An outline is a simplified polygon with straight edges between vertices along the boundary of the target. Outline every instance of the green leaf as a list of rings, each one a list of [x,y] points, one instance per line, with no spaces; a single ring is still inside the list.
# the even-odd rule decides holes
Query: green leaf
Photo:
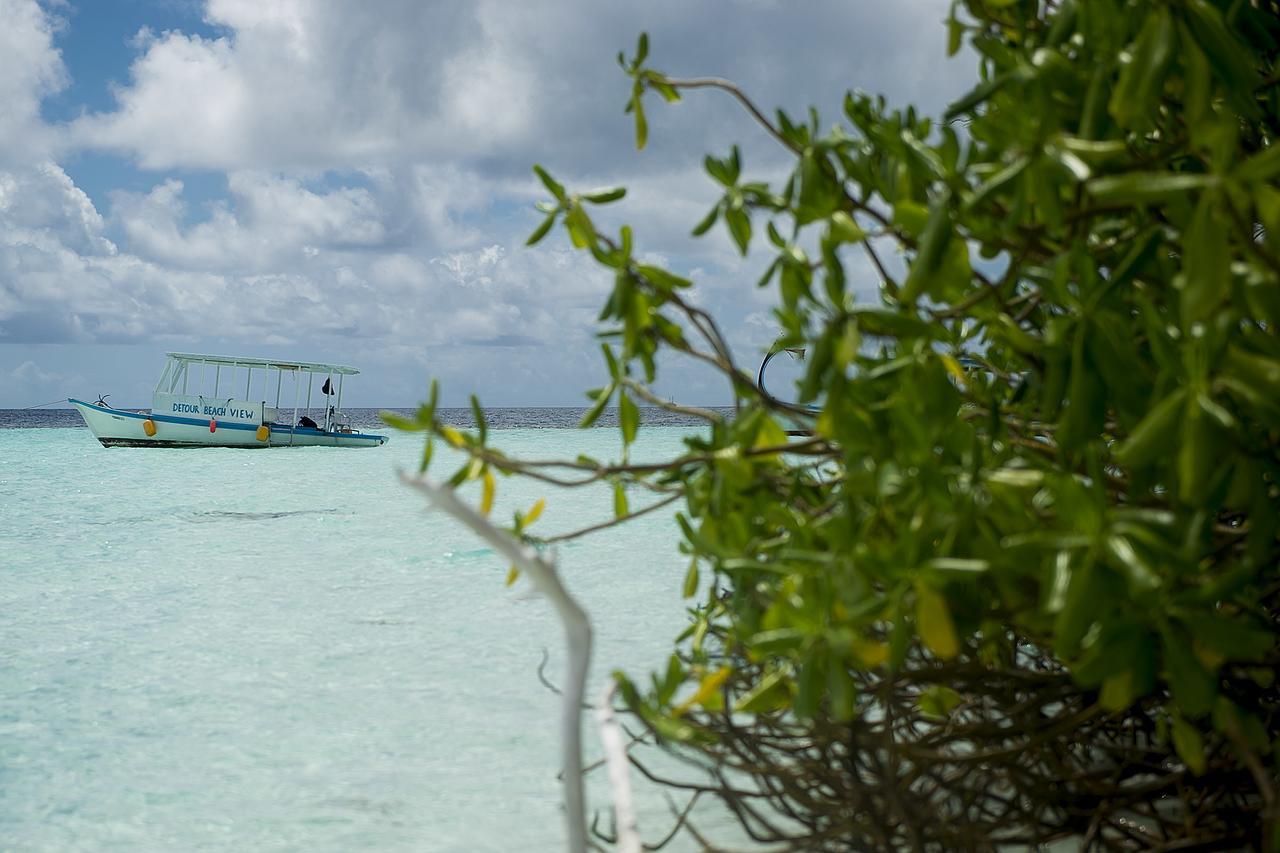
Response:
[[[1007,72],[987,81],[981,83],[949,106],[944,116],[944,121],[949,122],[961,114],[972,111],[991,97],[1012,79],[1012,74]]]
[[[1251,95],[1262,82],[1249,59],[1255,53],[1231,33],[1219,10],[1205,0],[1188,0],[1183,7],[1187,14],[1188,30],[1204,52],[1215,72],[1221,80],[1224,93],[1235,108],[1248,116],[1257,115],[1257,106]]]
[[[629,514],[628,503],[624,484],[619,480],[614,483],[613,505],[615,518],[620,518]]]
[[[434,437],[429,437],[425,444],[423,454],[420,461],[419,470],[419,474],[425,474],[429,467],[434,451]]]
[[[942,264],[948,245],[952,238],[953,227],[950,208],[945,200],[938,200],[931,208],[928,222],[918,244],[916,256],[911,265],[908,276],[902,287],[901,300],[908,305],[913,304],[926,289],[930,289],[931,280],[937,273]]]
[[[1274,142],[1269,147],[1249,158],[1236,169],[1233,176],[1236,180],[1246,183],[1271,181],[1280,175],[1280,143]]]
[[[470,404],[473,417],[476,426],[478,430],[479,439],[482,444],[485,442],[487,434],[487,425],[485,417],[477,396],[473,393],[470,397]]]
[[[838,722],[847,722],[852,720],[856,713],[856,689],[847,667],[836,662],[832,662],[828,669],[828,682],[827,686],[828,700],[828,710],[831,717]]]
[[[1094,179],[1086,184],[1088,192],[1099,202],[1114,204],[1146,204],[1179,198],[1192,191],[1212,186],[1217,180],[1211,175],[1164,172],[1130,172],[1125,174]]]
[[[750,690],[736,701],[734,711],[746,713],[765,713],[785,707],[789,701],[789,695],[784,680],[784,673],[780,670],[774,670],[767,674]]]
[[[1231,661],[1261,661],[1275,644],[1275,635],[1271,632],[1252,623],[1244,614],[1228,615],[1189,613],[1177,617],[1189,630],[1198,643],[1221,654]]]
[[[714,224],[720,212],[720,206],[718,205],[711,209],[707,215],[698,224],[692,231],[692,236],[700,236],[706,233]]]
[[[553,179],[540,165],[534,164],[533,170],[547,189],[559,202],[564,203],[567,199],[564,187]]]
[[[569,231],[571,241],[575,248],[587,248],[595,245],[597,241],[597,235],[594,225],[583,207],[578,204],[572,204],[569,208],[565,218],[565,223]]]
[[[610,377],[614,380],[619,380],[622,376],[622,370],[621,366],[613,352],[612,347],[607,344],[601,344],[601,350],[607,365]]]
[[[916,586],[916,619],[917,631],[927,647],[940,658],[947,659],[955,657],[959,651],[959,643],[946,600],[942,595],[925,584],[919,582]]]
[[[1073,342],[1067,404],[1059,424],[1059,442],[1063,448],[1069,451],[1077,450],[1100,434],[1106,419],[1106,406],[1105,389],[1100,379],[1100,372],[1095,366],[1086,346],[1089,330],[1083,326],[1077,329]]]
[[[579,425],[579,428],[587,428],[594,424],[611,398],[617,384],[611,383],[605,388],[600,390],[594,397],[594,402],[584,415]]]
[[[1172,737],[1176,752],[1193,774],[1198,776],[1203,774],[1206,768],[1206,758],[1204,748],[1203,739],[1199,731],[1180,715],[1176,714],[1172,718]]]
[[[952,688],[942,685],[932,685],[923,691],[918,700],[918,706],[923,714],[936,718],[946,718],[962,701],[961,694]]]
[[[649,80],[649,86],[659,92],[666,102],[671,103],[677,102],[681,100],[681,96],[675,87],[661,79],[652,76]]]
[[[1026,155],[1017,158],[1010,164],[999,171],[980,185],[964,203],[964,207],[966,211],[978,208],[1012,183],[1027,168],[1031,161]]]
[[[795,213],[797,223],[802,225],[827,217],[835,211],[843,195],[840,183],[832,176],[830,164],[823,155],[811,148],[804,151],[799,168],[800,176],[799,194]]]
[[[1158,7],[1150,13],[1130,53],[1129,61],[1123,66],[1118,84],[1113,93],[1109,107],[1111,113],[1122,127],[1129,127],[1147,123],[1163,84],[1166,68],[1173,52],[1176,32],[1171,14],[1166,7]]]
[[[693,283],[689,280],[671,273],[660,267],[649,265],[638,265],[636,269],[638,273],[660,288],[669,291],[691,287]]]
[[[646,146],[648,134],[648,126],[641,101],[637,98],[634,102],[636,150],[643,150]]]
[[[724,216],[731,235],[741,254],[745,256],[749,246],[752,230],[750,219],[746,212],[739,208],[730,208],[725,211]]]
[[[838,244],[845,243],[859,243],[867,237],[867,232],[847,213],[843,211],[836,211],[830,216],[829,231],[830,239]]]
[[[1116,460],[1125,467],[1141,467],[1167,456],[1176,443],[1178,434],[1177,426],[1185,409],[1186,395],[1184,390],[1179,389],[1151,408],[1129,437],[1116,449]]]
[[[422,431],[429,428],[427,425],[418,423],[416,420],[411,419],[392,411],[382,411],[378,415],[383,422],[396,429],[409,432]]]
[[[1225,218],[1217,206],[1215,193],[1205,193],[1201,197],[1183,241],[1185,282],[1182,299],[1182,314],[1184,329],[1197,321],[1205,319],[1229,294],[1231,260]]]
[[[971,575],[983,573],[989,570],[991,566],[990,561],[982,559],[941,557],[930,560],[924,565],[931,570],[946,573],[967,574]]]
[[[696,594],[699,583],[699,568],[697,558],[691,561],[684,580],[682,590],[682,597],[687,599]]]
[[[1165,676],[1172,690],[1174,700],[1184,714],[1194,717],[1202,716],[1211,710],[1217,694],[1217,680],[1207,672],[1193,652],[1188,641],[1179,630],[1171,626],[1166,626],[1161,629],[1162,646],[1164,655]]]
[[[947,19],[948,34],[947,57],[953,56],[959,51],[962,44],[963,36],[965,28],[956,18],[953,11],[952,15]]]
[[[820,707],[827,681],[826,655],[816,648],[810,650],[803,658],[796,681],[796,693],[793,703],[793,708],[798,718],[803,720],[812,719]]]
[[[1189,399],[1186,403],[1177,460],[1178,472],[1178,499],[1187,506],[1199,506],[1206,502],[1208,487],[1220,458],[1216,430],[1210,419],[1195,399]]]
[[[637,66],[643,64],[649,53],[649,44],[647,32],[641,32],[638,38],[637,48],[635,62]]]
[[[1069,558],[1063,565],[1069,575],[1064,603],[1056,618],[1054,626],[1055,649],[1060,657],[1067,658],[1074,657],[1085,634],[1097,619],[1099,613],[1096,607],[1102,587],[1099,575],[1100,570],[1090,554],[1085,557],[1082,565],[1072,566]]]
[[[606,204],[621,199],[625,196],[627,191],[625,187],[610,188],[595,190],[582,194],[582,199],[597,204]]]
[[[640,420],[638,408],[628,395],[624,392],[619,395],[619,421],[624,444],[629,445],[635,441],[639,426]]]
[[[553,226],[557,218],[558,212],[551,212],[526,241],[526,246],[533,246],[543,239]]]

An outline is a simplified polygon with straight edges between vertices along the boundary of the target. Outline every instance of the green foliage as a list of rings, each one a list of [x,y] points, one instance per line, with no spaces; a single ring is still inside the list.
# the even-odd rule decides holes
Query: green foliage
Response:
[[[690,281],[635,261],[629,228],[614,239],[595,230],[586,206],[620,199],[621,190],[573,196],[538,167],[552,200],[531,244],[559,224],[616,277],[603,312],[609,379],[582,423],[589,425],[616,398],[626,445],[636,438],[640,397],[663,348],[720,368],[738,400],[732,418],[703,412],[709,428],[666,466],[565,464],[585,481],[612,480],[618,517],[626,519],[631,486],[680,496],[684,549],[692,559],[683,594],[704,593],[670,667],[648,693],[622,678],[622,696],[663,742],[761,781],[746,793],[720,778],[726,800],[755,795],[798,816],[798,829],[738,814],[759,835],[814,848],[893,845],[977,847],[1085,836],[1104,844],[1271,844],[1277,833],[1274,751],[1280,702],[1275,685],[1280,499],[1280,11],[1275,2],[967,0],[955,4],[946,29],[953,54],[966,39],[979,62],[979,81],[939,122],[864,94],[847,95],[842,123],[823,133],[818,116],[769,120],[731,83],[673,78],[649,68],[647,38],[622,66],[631,79],[638,148],[646,142],[643,96],[651,90],[674,102],[683,89],[719,88],[739,99],[795,161],[781,188],[747,180],[739,149],[704,164],[724,196],[693,232],[723,224],[738,249],[773,253],[763,282],[777,287],[780,345],[807,351],[798,407],[764,395],[735,361],[712,318],[681,296]],[[503,472],[548,475],[486,447],[483,434],[449,437],[430,406],[409,427],[429,430]],[[870,258],[880,282],[850,281],[854,252]],[[906,272],[896,278],[881,258],[898,249]]]

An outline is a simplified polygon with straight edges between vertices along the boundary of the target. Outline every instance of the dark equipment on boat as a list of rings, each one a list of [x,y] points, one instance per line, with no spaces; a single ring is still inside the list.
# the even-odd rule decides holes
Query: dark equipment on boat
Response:
[[[334,392],[331,386],[331,379],[327,377],[322,386],[322,392],[327,396],[332,395]]]
[[[300,427],[305,427],[315,429],[319,429],[318,423],[305,415],[299,418],[298,425]]]

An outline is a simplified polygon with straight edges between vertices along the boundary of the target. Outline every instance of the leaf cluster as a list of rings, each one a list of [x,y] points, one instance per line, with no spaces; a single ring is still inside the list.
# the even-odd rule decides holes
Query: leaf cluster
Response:
[[[551,198],[532,244],[561,223],[573,244],[616,273],[602,316],[609,384],[595,392],[584,426],[616,399],[624,444],[634,442],[659,351],[669,350],[720,369],[737,400],[732,418],[701,412],[708,425],[681,457],[656,466],[561,463],[582,482],[613,481],[617,519],[630,517],[626,494],[643,488],[678,500],[692,619],[666,669],[645,688],[619,675],[628,704],[670,749],[698,763],[753,835],[806,848],[846,844],[983,847],[1071,837],[1109,846],[1279,842],[1276,779],[1280,478],[1280,12],[1277,3],[1204,0],[960,0],[946,24],[953,54],[967,41],[979,63],[978,83],[938,121],[852,91],[835,126],[778,112],[770,119],[727,80],[675,78],[649,68],[647,38],[628,63],[639,148],[647,138],[643,98],[711,87],[737,98],[794,162],[781,186],[748,180],[739,150],[703,163],[723,197],[693,231],[700,236],[721,223],[739,250],[773,255],[760,287],[776,287],[779,346],[806,351],[798,406],[766,396],[738,366],[714,319],[683,296],[692,283],[670,271],[635,262],[632,232],[598,233],[586,206],[621,199],[621,190],[572,195],[538,168]],[[482,431],[459,442],[483,466],[546,479],[552,466],[507,460],[488,448]],[[850,281],[861,254],[877,272],[877,282]],[[776,824],[746,802],[766,804],[792,821]],[[728,780],[726,767],[756,781],[754,789]],[[1231,794],[1207,799],[1196,778]],[[900,274],[882,260],[893,252],[906,261]],[[415,426],[444,434],[430,417]]]

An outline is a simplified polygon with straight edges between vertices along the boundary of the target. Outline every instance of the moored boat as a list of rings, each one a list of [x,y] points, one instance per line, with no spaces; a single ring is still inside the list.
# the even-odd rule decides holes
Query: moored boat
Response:
[[[358,432],[340,409],[344,378],[358,374],[358,369],[342,365],[168,352],[165,368],[156,386],[150,412],[114,408],[102,396],[94,403],[71,399],[92,432],[104,446],[159,447],[234,447],[255,448],[301,446],[376,447],[388,441],[385,435]],[[320,392],[324,401],[319,419],[311,418],[314,380],[318,376],[325,377]],[[234,396],[243,381],[243,397]],[[293,392],[292,408],[288,403],[288,391]],[[267,403],[274,389],[274,406]],[[231,390],[233,396],[223,397],[224,390]]]

